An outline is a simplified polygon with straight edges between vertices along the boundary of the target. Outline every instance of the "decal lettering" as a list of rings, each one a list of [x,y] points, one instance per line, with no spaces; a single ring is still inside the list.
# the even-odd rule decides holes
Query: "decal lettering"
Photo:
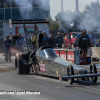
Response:
[[[60,54],[60,56],[61,58],[66,59],[66,55],[64,54]]]
[[[44,65],[42,61],[40,61],[39,66],[40,66],[40,70],[43,72],[47,71],[46,70],[45,67],[45,63]]]
[[[64,51],[60,51],[60,57],[66,60],[66,52]]]
[[[57,51],[55,51],[58,57],[59,57],[59,52]]]
[[[74,63],[74,59],[75,61],[74,56],[74,52],[72,51],[68,51],[67,54],[67,60],[73,63]]]
[[[68,55],[68,60],[74,60],[74,55]]]

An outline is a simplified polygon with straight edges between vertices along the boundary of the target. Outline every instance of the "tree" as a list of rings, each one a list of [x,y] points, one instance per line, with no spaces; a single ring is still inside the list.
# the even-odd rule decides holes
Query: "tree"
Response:
[[[51,17],[50,19],[49,30],[51,31],[58,30],[60,28],[60,24],[56,21],[54,21]]]

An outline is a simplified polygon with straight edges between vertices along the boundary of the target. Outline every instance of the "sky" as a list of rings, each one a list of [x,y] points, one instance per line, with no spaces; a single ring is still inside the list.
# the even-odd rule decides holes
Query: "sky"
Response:
[[[60,12],[61,12],[61,0],[50,0],[50,13],[51,17],[55,20],[55,16]],[[72,10],[70,11],[75,11],[76,6],[76,2],[75,1],[77,0],[63,0],[63,11]],[[79,6],[79,10],[80,12],[84,11],[86,5],[92,4],[90,3],[93,2],[97,2],[97,0],[78,0]],[[99,0],[99,4],[100,2],[100,0]]]

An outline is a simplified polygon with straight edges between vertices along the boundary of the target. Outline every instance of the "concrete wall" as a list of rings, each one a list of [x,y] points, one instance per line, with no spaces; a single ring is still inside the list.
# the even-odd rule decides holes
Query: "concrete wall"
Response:
[[[11,29],[9,26],[9,22],[3,22],[3,29],[4,35],[3,36],[5,39],[6,35],[10,35],[10,31],[12,31],[12,35],[13,33],[15,36],[16,32],[15,27],[18,26],[23,26],[23,24],[13,24]],[[39,31],[45,31],[49,37],[49,26],[48,28],[46,24],[37,24],[38,28],[39,26]],[[25,26],[34,26],[34,24],[28,24]]]

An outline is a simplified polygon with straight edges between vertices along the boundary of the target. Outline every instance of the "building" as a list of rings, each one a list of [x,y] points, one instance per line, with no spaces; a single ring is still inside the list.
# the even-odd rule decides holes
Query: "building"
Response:
[[[17,24],[12,25],[12,28],[9,27],[9,19],[14,20],[26,20],[41,19],[45,19],[45,18],[49,19],[50,17],[50,1],[48,0],[43,0],[44,2],[45,3],[38,2],[41,0],[0,0],[0,35],[3,36],[4,39],[6,35],[10,35],[10,31],[12,31],[12,34],[16,35],[18,33],[23,33],[24,31],[22,26],[24,25],[15,25]],[[34,25],[30,24],[32,25],[27,25],[27,29],[28,31],[32,31],[33,34],[34,29]],[[44,31],[43,28],[44,30],[46,26],[44,23],[43,25],[39,25],[37,26],[39,31]],[[48,34],[48,30],[49,29],[45,30]],[[42,5],[43,4],[45,5]]]

